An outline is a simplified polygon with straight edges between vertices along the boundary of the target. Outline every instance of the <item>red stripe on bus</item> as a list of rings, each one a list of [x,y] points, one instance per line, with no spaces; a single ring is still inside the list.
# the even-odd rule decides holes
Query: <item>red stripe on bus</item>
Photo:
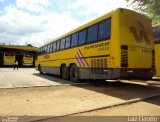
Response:
[[[88,62],[84,59],[84,61],[87,67],[88,66],[89,66]],[[80,51],[82,50],[78,50],[80,53],[82,57],[84,57],[82,52]]]
[[[80,63],[79,59],[77,55],[75,56],[76,60],[80,66],[82,66],[81,61]]]
[[[80,57],[82,57],[80,53],[79,52],[78,50],[77,54],[80,60],[80,61],[83,65],[85,68],[85,64],[82,58]]]

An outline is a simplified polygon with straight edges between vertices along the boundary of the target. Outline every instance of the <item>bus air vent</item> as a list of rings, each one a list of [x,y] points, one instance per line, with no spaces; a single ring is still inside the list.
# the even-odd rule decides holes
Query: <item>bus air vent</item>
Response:
[[[103,59],[92,59],[91,62],[91,73],[94,74],[105,74],[104,70],[107,68],[107,59],[105,58],[101,58]]]
[[[121,67],[128,67],[128,46],[121,46]]]

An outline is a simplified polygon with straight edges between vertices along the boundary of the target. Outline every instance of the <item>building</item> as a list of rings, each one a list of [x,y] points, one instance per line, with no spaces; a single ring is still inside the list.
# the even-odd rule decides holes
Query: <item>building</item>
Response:
[[[10,66],[14,64],[15,61],[18,61],[18,65],[21,66],[35,66],[35,62],[36,56],[37,47],[34,47],[30,45],[26,46],[14,45],[0,45],[0,67],[6,66]]]

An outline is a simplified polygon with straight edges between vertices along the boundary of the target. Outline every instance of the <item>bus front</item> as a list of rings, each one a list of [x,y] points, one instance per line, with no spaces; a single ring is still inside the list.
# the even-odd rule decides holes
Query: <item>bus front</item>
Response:
[[[119,17],[120,39],[120,53],[121,51],[120,57],[121,73],[121,77],[126,79],[127,78],[132,79],[136,78],[143,79],[150,79],[153,77],[154,73],[154,69],[152,68],[153,62],[152,63],[153,58],[152,53],[154,50],[154,40],[152,30],[151,22],[147,17],[143,15],[130,10],[122,9],[121,9],[119,13]]]
[[[4,55],[3,61],[3,65],[13,65],[15,61],[15,53],[11,52],[5,52]]]

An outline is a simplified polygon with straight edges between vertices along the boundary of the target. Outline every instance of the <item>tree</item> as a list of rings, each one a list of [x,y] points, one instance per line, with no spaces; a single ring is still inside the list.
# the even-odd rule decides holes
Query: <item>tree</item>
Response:
[[[29,44],[26,45],[28,46],[32,46],[33,48],[33,45]]]
[[[160,0],[125,0],[129,3],[129,7],[130,6],[135,10],[141,13],[146,15],[147,16],[152,20],[152,24],[156,24],[160,23]]]
[[[5,43],[4,42],[0,42],[0,45],[5,45]]]

